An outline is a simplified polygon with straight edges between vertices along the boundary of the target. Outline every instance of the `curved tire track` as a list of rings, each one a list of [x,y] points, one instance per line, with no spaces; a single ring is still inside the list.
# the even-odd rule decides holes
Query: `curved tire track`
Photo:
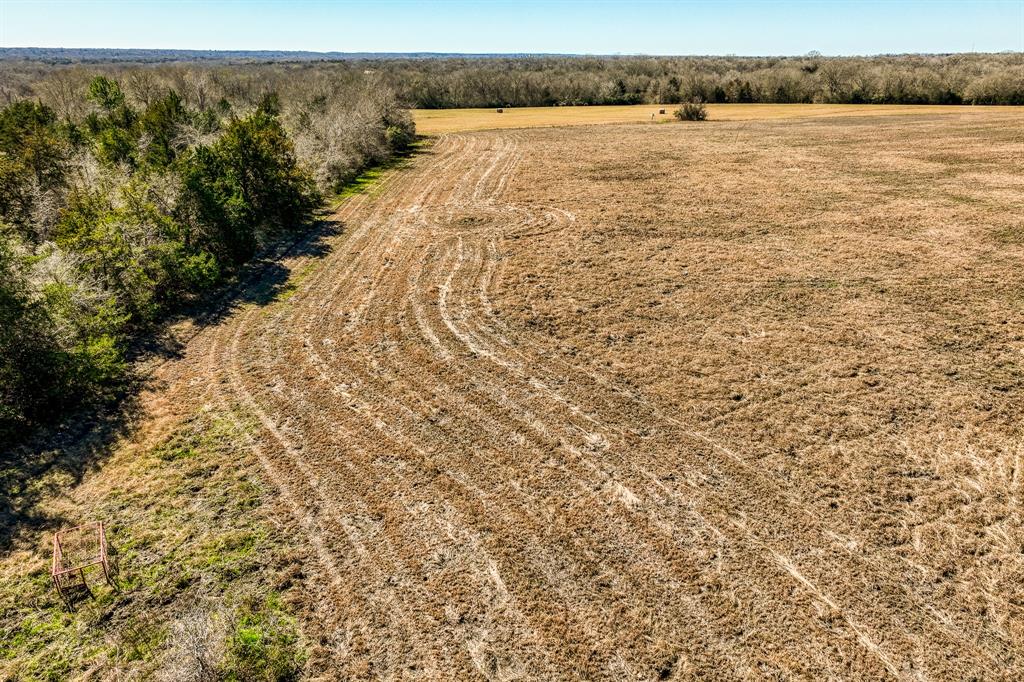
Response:
[[[253,303],[189,346],[192,369],[210,378],[199,400],[212,399],[253,429],[250,446],[312,550],[308,587],[325,665],[352,678],[655,679],[666,676],[919,678],[1010,677],[1018,662],[1004,659],[1006,646],[980,631],[965,631],[911,584],[909,567],[856,549],[792,495],[700,432],[596,371],[561,360],[531,332],[506,325],[494,312],[490,297],[502,278],[502,250],[527,248],[531,237],[571,228],[576,217],[560,209],[509,204],[504,198],[529,139],[512,132],[445,136],[410,168],[389,174],[373,197],[358,195],[337,211],[345,230],[289,297],[262,308]]]

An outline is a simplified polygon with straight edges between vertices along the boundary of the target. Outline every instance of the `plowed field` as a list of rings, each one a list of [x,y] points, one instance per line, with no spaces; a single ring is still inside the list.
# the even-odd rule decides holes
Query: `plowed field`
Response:
[[[238,447],[253,449],[279,502],[279,518],[308,546],[306,623],[325,678],[652,679],[812,678],[1013,679],[1024,673],[1024,550],[1020,511],[1024,359],[1024,116],[1003,113],[559,128],[450,134],[338,211],[339,233],[325,237],[326,254],[293,256],[291,287],[271,301],[250,303],[188,344],[184,358],[163,369],[172,413],[208,404],[256,427]]]

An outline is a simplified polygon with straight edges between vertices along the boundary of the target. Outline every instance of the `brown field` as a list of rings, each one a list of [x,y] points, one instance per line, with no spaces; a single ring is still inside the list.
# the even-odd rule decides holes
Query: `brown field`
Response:
[[[955,117],[942,114],[555,128],[444,134],[408,165],[338,209],[339,233],[316,236],[286,262],[292,279],[272,296],[254,295],[223,321],[204,329],[156,374],[162,387],[144,398],[153,419],[135,441],[151,440],[197,412],[220,414],[232,434],[218,477],[248,465],[261,472],[270,522],[293,543],[294,600],[311,653],[307,672],[325,679],[1019,679],[1024,672],[1024,538],[1020,505],[1024,384],[1024,113],[992,109]],[[88,512],[129,477],[135,450],[128,449],[59,504]],[[199,541],[179,529],[167,543],[186,548]]]
[[[667,122],[673,120],[672,113],[679,105],[633,105],[629,106],[585,106],[506,108],[501,115],[494,109],[448,109],[411,111],[419,133],[430,135],[481,130],[621,123]],[[965,115],[975,111],[976,107],[950,106],[794,104],[711,104],[707,107],[711,121],[763,121],[796,118],[827,118],[832,117],[918,115],[923,113]],[[665,115],[658,114],[660,109],[665,109]]]

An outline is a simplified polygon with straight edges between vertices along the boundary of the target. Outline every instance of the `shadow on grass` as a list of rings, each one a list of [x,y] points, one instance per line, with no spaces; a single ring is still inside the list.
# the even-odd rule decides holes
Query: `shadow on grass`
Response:
[[[297,238],[286,241],[280,241],[260,254],[244,267],[234,281],[214,294],[192,304],[184,306],[166,322],[164,331],[177,322],[190,319],[196,328],[193,335],[183,339],[164,333],[158,333],[138,341],[128,356],[133,361],[160,358],[168,360],[180,358],[189,340],[206,328],[218,324],[240,307],[249,304],[263,306],[272,303],[287,285],[291,273],[280,261],[285,258],[293,257],[324,258],[329,252],[328,239],[342,233],[344,227],[338,220],[323,218]]]
[[[251,304],[263,306],[272,303],[288,282],[290,272],[281,262],[282,258],[302,256],[321,259],[331,250],[326,239],[341,233],[343,226],[335,220],[322,219],[296,238],[279,241],[245,266],[235,279],[203,300],[183,307],[152,335],[141,339],[128,349],[129,366],[135,368],[102,404],[79,408],[59,423],[39,429],[16,446],[0,445],[0,556],[14,550],[20,538],[29,538],[42,531],[85,522],[90,519],[67,519],[43,509],[41,503],[80,483],[86,474],[100,466],[113,449],[113,444],[132,433],[143,417],[139,396],[153,380],[137,369],[181,357],[189,339],[176,339],[167,331],[172,323],[192,319],[197,333],[221,322],[240,306]]]
[[[42,502],[76,486],[91,471],[97,469],[112,452],[114,443],[132,433],[143,418],[139,396],[153,381],[136,369],[103,405],[80,409],[65,417],[60,423],[41,429],[15,447],[0,443],[0,556],[9,553],[21,539],[87,519],[66,519],[42,509]],[[343,231],[345,226],[330,216],[331,211],[325,208],[317,222],[297,236],[281,237],[243,268],[233,281],[197,302],[184,305],[155,332],[137,340],[127,353],[131,366],[138,368],[180,358],[191,338],[179,339],[169,332],[171,325],[187,318],[195,324],[195,334],[220,323],[239,307],[249,304],[263,306],[272,303],[287,285],[291,272],[280,262],[287,257],[323,258],[331,251],[327,240]],[[336,196],[337,200],[370,189],[387,170],[401,166],[413,157],[427,152],[430,145],[426,138],[419,136],[410,148],[382,164],[365,170]]]
[[[387,172],[403,166],[411,159],[417,156],[434,153],[430,150],[432,140],[427,135],[417,135],[407,148],[399,152],[394,153],[388,160],[363,170],[343,186],[331,199],[333,204],[346,198],[372,189]]]

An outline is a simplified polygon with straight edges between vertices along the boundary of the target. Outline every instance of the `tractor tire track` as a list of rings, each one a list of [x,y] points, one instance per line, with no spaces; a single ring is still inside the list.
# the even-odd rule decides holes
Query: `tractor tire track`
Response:
[[[251,432],[248,441],[294,525],[312,547],[307,586],[312,615],[309,626],[324,649],[316,666],[354,678],[653,679],[675,676],[940,679],[1005,677],[1016,663],[1000,657],[1005,644],[959,628],[929,597],[908,587],[908,570],[885,556],[857,551],[799,500],[725,448],[638,394],[589,368],[563,360],[531,331],[511,327],[496,314],[491,300],[503,277],[503,250],[529,248],[529,239],[574,227],[575,215],[539,204],[513,205],[506,198],[530,136],[514,132],[445,136],[407,169],[389,173],[373,196],[356,195],[340,207],[335,217],[344,227],[323,259],[297,258],[293,270],[310,269],[289,295],[266,305],[251,303],[191,344],[183,369],[208,379],[191,401],[213,401]]]

